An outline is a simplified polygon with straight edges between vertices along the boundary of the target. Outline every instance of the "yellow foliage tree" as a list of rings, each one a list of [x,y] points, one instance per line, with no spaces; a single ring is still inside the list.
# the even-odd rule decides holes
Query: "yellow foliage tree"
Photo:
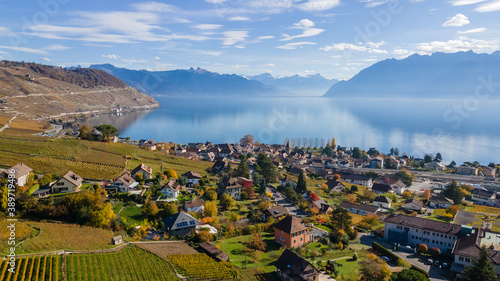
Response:
[[[177,179],[178,177],[177,172],[175,170],[171,169],[167,169],[166,174],[169,180],[170,178],[170,180]]]
[[[215,201],[206,201],[204,207],[203,215],[206,217],[210,217],[212,218],[217,215],[218,210],[217,209],[217,205]]]

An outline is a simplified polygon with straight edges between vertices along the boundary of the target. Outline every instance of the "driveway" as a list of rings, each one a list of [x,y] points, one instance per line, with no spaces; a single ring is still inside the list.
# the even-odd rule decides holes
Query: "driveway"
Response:
[[[320,273],[319,277],[319,281],[335,281],[335,279],[325,274],[321,273]]]
[[[276,204],[282,206],[286,208],[289,214],[298,216],[299,217],[305,217],[308,215],[302,210],[301,210],[284,196],[284,195],[276,190],[276,189],[267,187],[266,191],[271,192],[274,198],[276,198]]]

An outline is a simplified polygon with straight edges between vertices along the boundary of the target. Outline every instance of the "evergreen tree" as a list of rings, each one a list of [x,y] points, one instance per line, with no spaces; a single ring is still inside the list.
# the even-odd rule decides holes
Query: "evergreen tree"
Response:
[[[499,279],[493,266],[489,258],[488,250],[485,245],[481,249],[479,259],[472,261],[472,266],[470,267],[467,266],[463,272],[464,280],[469,281],[481,280],[482,281],[498,281]]]
[[[305,181],[304,173],[300,173],[296,187],[296,192],[300,194],[304,194],[307,190],[306,179]]]
[[[249,179],[250,178],[250,174],[248,166],[245,161],[242,161],[238,167],[236,172],[237,174],[237,176],[242,177]]]

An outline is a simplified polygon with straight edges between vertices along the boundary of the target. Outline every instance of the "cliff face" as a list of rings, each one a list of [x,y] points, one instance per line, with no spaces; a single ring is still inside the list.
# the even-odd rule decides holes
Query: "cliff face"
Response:
[[[126,85],[123,81],[101,70],[81,68],[73,69],[65,69],[58,67],[48,66],[32,63],[1,61],[0,66],[0,112],[6,115],[14,115],[32,118],[48,118],[85,113],[103,113],[115,110],[128,111],[138,109],[146,109],[160,107],[154,98]]]

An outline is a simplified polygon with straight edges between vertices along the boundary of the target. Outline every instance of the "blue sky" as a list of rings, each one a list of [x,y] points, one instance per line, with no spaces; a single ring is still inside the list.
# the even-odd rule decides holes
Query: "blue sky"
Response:
[[[0,2],[0,59],[32,61],[51,65],[70,66],[107,63],[132,69],[165,70],[194,67],[201,67],[215,72],[253,75],[268,72],[275,76],[305,75],[319,73],[329,78],[347,79],[376,62],[388,58],[403,58],[414,53],[452,52],[472,50],[478,53],[490,53],[500,48],[500,0],[449,0],[445,1],[415,0],[190,0],[145,1],[109,0],[104,1],[46,0],[33,1],[18,0]]]

